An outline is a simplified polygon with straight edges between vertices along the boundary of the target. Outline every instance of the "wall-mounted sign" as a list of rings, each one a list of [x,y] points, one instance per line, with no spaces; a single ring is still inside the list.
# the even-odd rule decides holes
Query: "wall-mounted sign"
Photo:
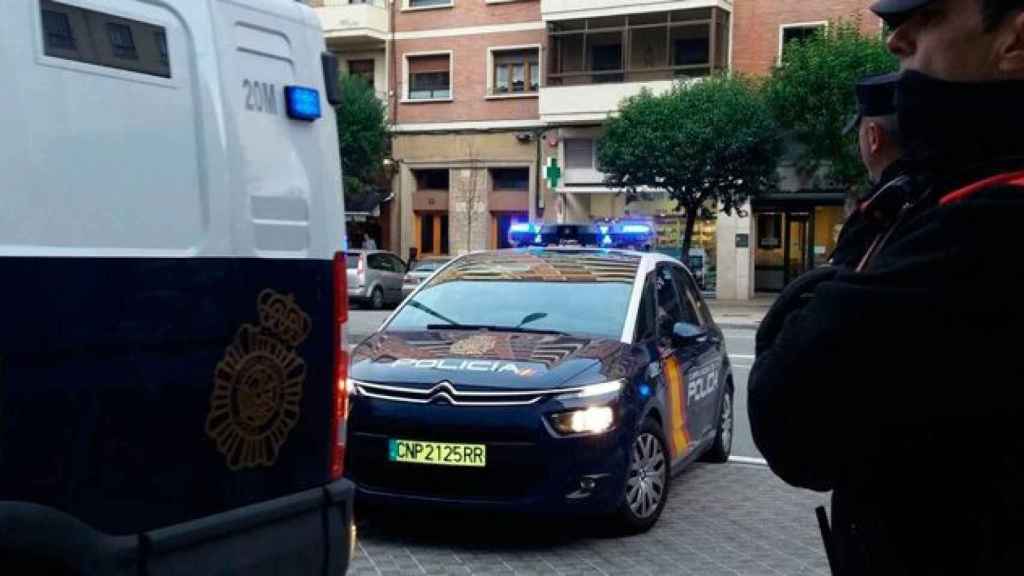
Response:
[[[749,248],[750,242],[750,235],[745,233],[736,234],[736,242],[735,244],[737,248]]]

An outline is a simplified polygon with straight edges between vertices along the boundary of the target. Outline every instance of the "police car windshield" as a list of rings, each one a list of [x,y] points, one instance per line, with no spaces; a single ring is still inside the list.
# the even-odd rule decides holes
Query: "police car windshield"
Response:
[[[618,339],[623,331],[639,260],[637,256],[589,251],[531,250],[500,253],[486,253],[463,257],[436,274],[394,318],[387,330],[400,331],[427,330],[441,322],[453,326],[482,326],[587,335]]]
[[[616,340],[621,336],[633,286],[623,283],[598,284],[594,283],[479,281],[452,281],[426,287],[417,294],[413,301],[403,307],[388,327],[388,331],[417,331],[440,326],[439,315],[452,321],[452,327],[470,326],[506,327],[516,330],[527,316],[546,314],[525,326],[531,331],[546,331],[599,336]]]

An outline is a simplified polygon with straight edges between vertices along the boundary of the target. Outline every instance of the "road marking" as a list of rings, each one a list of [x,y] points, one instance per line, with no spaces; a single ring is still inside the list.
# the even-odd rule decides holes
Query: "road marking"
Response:
[[[737,354],[729,354],[729,357],[733,359],[749,360],[753,360],[756,358],[755,355]]]
[[[734,456],[729,456],[729,462],[734,463],[750,465],[762,466],[767,467],[767,463],[765,459],[761,458],[752,457]]]

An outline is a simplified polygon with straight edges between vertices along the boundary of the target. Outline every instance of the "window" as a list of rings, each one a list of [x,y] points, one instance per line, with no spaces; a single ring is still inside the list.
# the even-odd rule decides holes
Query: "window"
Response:
[[[565,162],[568,169],[594,169],[595,165],[594,150],[594,141],[591,139],[573,138],[564,140],[565,153],[566,158]]]
[[[414,174],[417,184],[417,190],[422,191],[448,191],[450,183],[450,173],[448,169],[426,169],[422,170],[415,170]]]
[[[782,241],[781,237],[782,229],[782,215],[779,213],[761,213],[757,217],[758,248],[770,250],[782,248]]]
[[[154,32],[154,37],[158,52],[160,56],[161,62],[165,65],[169,65],[169,57],[167,45],[166,35],[162,30]]]
[[[529,328],[558,331],[576,335],[592,335],[615,340],[621,338],[633,289],[632,283],[622,282],[551,281],[529,280],[480,280],[455,278],[443,271],[420,289],[414,298],[422,307],[404,306],[388,326],[387,331],[415,331],[444,322],[440,317],[448,318],[457,323],[499,326],[517,326],[529,315],[535,314],[541,318],[528,324]],[[425,312],[423,308],[431,309],[436,315]]]
[[[451,81],[451,55],[411,56],[407,58],[409,74],[408,85],[408,100],[429,100],[448,99],[452,98]]]
[[[676,323],[685,321],[687,317],[683,302],[680,296],[681,293],[676,285],[676,279],[672,268],[667,265],[661,265],[656,272],[655,284],[657,303],[657,324],[658,336],[662,341],[663,345],[670,346],[673,330]]]
[[[786,46],[795,41],[800,42],[810,38],[826,27],[826,22],[817,23],[788,25],[782,26],[780,32],[780,58],[784,55]]]
[[[728,68],[729,36],[729,14],[718,7],[554,22],[549,25],[548,76],[547,85],[576,85],[594,83],[670,80],[679,77],[701,77]]]
[[[445,7],[452,6],[455,0],[406,0],[406,7],[411,9],[422,8]]]
[[[138,55],[130,27],[123,24],[111,22],[107,24],[107,31],[114,56],[118,58],[135,60],[138,59]]]
[[[494,67],[492,93],[497,95],[538,92],[540,79],[540,71],[538,49],[533,49],[493,51],[492,55]]]
[[[392,271],[398,273],[405,273],[407,267],[405,263],[401,259],[393,255],[389,254],[386,255],[386,259]]]
[[[50,0],[39,0],[44,43],[44,53],[50,57],[166,78],[171,78],[171,66],[166,28],[144,22],[64,4]]]
[[[650,275],[645,283],[644,290],[640,304],[636,323],[635,342],[644,342],[657,336],[656,323],[657,312],[656,305],[655,282],[655,275]]]
[[[681,294],[681,298],[683,317],[683,321],[698,326],[703,326],[704,322],[699,312],[700,307],[699,302],[699,297],[696,292],[696,288],[693,284],[688,274],[680,268],[673,266],[672,270],[674,281]]]
[[[362,78],[371,88],[375,86],[375,62],[371,59],[365,60],[348,60],[348,71],[349,75]]]
[[[46,49],[75,50],[76,46],[69,18],[67,14],[50,10],[43,9],[42,12],[42,19],[46,45]]]
[[[367,259],[368,267],[373,270],[382,271],[389,271],[390,267],[387,262],[385,256],[382,254],[368,254]]]
[[[497,168],[490,170],[494,190],[499,191],[529,191],[530,172],[528,168]]]

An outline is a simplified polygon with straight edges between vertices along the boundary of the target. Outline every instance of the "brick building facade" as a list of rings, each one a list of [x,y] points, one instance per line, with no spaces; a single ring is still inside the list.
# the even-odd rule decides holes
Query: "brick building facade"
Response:
[[[594,150],[606,118],[615,113],[622,99],[645,89],[657,92],[714,72],[735,71],[763,76],[778,62],[785,41],[806,35],[836,19],[859,19],[865,32],[881,31],[880,21],[868,12],[869,0],[814,2],[784,0],[312,0],[321,13],[329,46],[339,54],[343,69],[374,76],[380,96],[387,101],[392,127],[393,199],[382,207],[382,245],[406,257],[412,248],[420,254],[456,254],[505,246],[508,226],[524,220],[554,222],[628,217],[654,220],[659,230],[659,249],[679,257],[677,235],[685,222],[669,199],[655,195],[627,205],[620,193],[604,186]],[[795,205],[754,206],[751,217],[721,217],[698,224],[696,245],[710,282],[704,287],[726,298],[750,298],[756,289],[774,289],[800,267],[812,267],[839,220],[831,198],[824,205],[808,204],[804,195]],[[544,178],[546,166],[557,164],[562,176],[551,183]],[[757,223],[773,237],[761,242]],[[792,254],[802,255],[802,261],[790,262]]]

